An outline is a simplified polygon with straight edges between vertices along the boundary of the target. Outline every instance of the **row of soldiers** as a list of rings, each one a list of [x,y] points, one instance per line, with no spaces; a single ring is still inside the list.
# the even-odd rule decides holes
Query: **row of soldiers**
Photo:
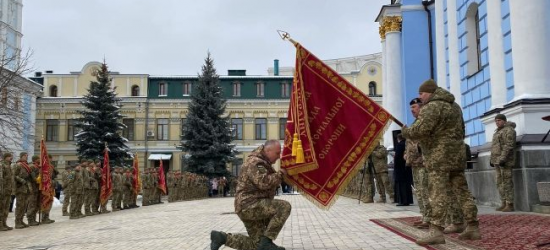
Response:
[[[208,177],[188,172],[173,171],[169,171],[166,176],[166,180],[168,196],[168,202],[173,202],[186,200],[206,198],[208,195]]]
[[[343,195],[351,198],[358,199],[360,198],[363,203],[373,203],[374,201],[375,190],[377,190],[380,197],[377,202],[382,203],[386,203],[386,193],[389,197],[391,203],[394,203],[394,190],[389,178],[388,173],[387,157],[388,155],[387,149],[382,145],[377,145],[365,163],[364,168],[360,169],[360,174],[356,175],[344,191]]]
[[[15,228],[19,229],[31,226],[36,226],[40,224],[37,215],[42,216],[41,223],[46,224],[54,223],[56,221],[49,219],[49,213],[51,209],[51,204],[40,211],[41,195],[41,191],[39,187],[40,180],[40,158],[37,156],[33,156],[30,165],[27,161],[28,155],[25,151],[19,154],[19,160],[12,166],[13,155],[10,153],[5,153],[0,164],[0,232],[14,229],[7,225],[7,219],[9,212],[9,208],[11,200],[11,196],[14,192],[16,198],[15,221]],[[53,167],[50,170],[52,174],[52,180],[57,175],[57,171]],[[28,224],[22,221],[26,214]]]

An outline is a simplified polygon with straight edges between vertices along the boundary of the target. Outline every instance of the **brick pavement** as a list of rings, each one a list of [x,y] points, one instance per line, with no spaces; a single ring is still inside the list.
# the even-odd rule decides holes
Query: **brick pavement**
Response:
[[[61,216],[60,207],[53,207],[51,217],[57,221],[53,224],[4,232],[0,232],[0,249],[48,249],[52,250],[79,249],[108,249],[127,250],[150,249],[209,249],[209,232],[213,229],[229,232],[245,232],[244,226],[233,212],[233,198],[216,198],[210,199],[161,204],[73,220]],[[341,197],[329,211],[320,210],[300,195],[283,195],[276,198],[288,200],[294,208],[289,219],[275,243],[291,249],[425,249],[369,221],[373,218],[386,218],[412,216],[418,216],[417,212],[405,210],[390,204],[364,204],[358,205],[357,201]],[[13,213],[9,213],[8,224],[13,226]]]

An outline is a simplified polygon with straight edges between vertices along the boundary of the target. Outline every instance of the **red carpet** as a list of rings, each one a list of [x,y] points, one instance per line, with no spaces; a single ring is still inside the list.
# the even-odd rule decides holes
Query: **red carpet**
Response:
[[[534,215],[525,215],[516,214],[512,215],[483,215],[479,216],[482,239],[475,241],[464,241],[457,238],[459,234],[454,234],[446,235],[446,244],[429,246],[427,249],[435,249],[439,250],[452,249],[473,249],[496,250],[550,250],[550,216]],[[427,234],[428,230],[421,230],[412,226],[412,223],[420,219],[419,217],[404,217],[406,218],[384,219],[372,219],[373,222],[399,235],[412,241]]]

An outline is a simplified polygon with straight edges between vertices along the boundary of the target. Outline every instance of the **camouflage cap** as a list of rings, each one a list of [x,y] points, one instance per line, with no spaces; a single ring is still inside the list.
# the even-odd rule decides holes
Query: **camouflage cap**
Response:
[[[35,154],[32,158],[32,162],[36,161],[36,160],[40,159],[40,157],[36,155]]]
[[[28,155],[28,153],[26,152],[21,152],[19,155],[20,158],[24,156],[24,155]]]
[[[9,157],[12,157],[14,155],[11,153],[7,152],[3,154],[3,159],[5,159]]]
[[[507,121],[507,119],[505,115],[503,114],[497,114],[495,118],[495,120],[499,119],[500,120]]]
[[[430,79],[421,84],[419,88],[419,92],[430,93],[434,93],[437,88],[437,84],[436,83],[433,79]]]

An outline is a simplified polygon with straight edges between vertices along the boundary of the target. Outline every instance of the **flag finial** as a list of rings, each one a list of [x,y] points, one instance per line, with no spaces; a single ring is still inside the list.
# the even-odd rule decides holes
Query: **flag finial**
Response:
[[[285,31],[279,30],[277,30],[278,33],[282,40],[287,40],[294,44],[296,47],[297,43],[297,42],[291,38],[289,33]]]

